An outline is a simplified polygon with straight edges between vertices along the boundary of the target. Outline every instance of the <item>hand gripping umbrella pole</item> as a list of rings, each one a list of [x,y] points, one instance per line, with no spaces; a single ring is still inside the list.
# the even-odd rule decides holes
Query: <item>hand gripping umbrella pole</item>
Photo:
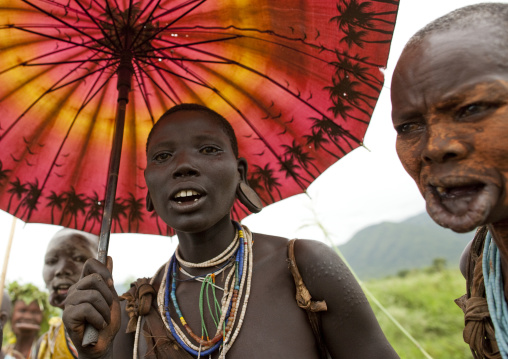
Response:
[[[128,95],[131,88],[131,80],[133,72],[132,61],[132,55],[127,52],[121,59],[117,71],[118,81],[117,79],[118,100],[115,119],[114,135],[110,158],[105,200],[101,229],[100,233],[97,259],[102,263],[106,264],[112,220],[112,215],[116,194],[123,138],[126,110],[126,106],[128,102]],[[85,347],[90,345],[94,346],[97,342],[98,338],[98,332],[92,325],[87,324],[85,328],[82,344]]]

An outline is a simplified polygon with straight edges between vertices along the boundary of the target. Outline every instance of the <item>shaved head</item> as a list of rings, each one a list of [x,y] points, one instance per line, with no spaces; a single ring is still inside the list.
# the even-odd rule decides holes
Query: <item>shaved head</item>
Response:
[[[451,30],[458,30],[470,28],[475,28],[482,23],[488,23],[490,27],[495,27],[499,29],[496,33],[496,37],[491,37],[487,40],[495,48],[503,52],[503,56],[507,55],[508,35],[506,30],[508,27],[508,3],[481,3],[460,8],[449,13],[431,22],[414,34],[410,40],[406,44],[405,49],[420,44],[429,34],[442,33]]]

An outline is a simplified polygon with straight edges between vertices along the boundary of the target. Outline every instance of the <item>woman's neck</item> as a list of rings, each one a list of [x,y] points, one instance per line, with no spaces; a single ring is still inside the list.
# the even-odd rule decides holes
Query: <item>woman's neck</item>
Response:
[[[25,335],[21,335],[17,337],[16,338],[16,343],[14,347],[15,350],[21,353],[24,357],[28,357],[29,354],[33,344],[36,338],[37,333],[35,331],[33,334]]]
[[[177,232],[179,243],[178,250],[181,258],[188,262],[199,263],[204,262],[215,257],[221,253],[230,245],[234,238],[236,233],[236,229],[228,215],[212,227],[203,232],[189,233]]]

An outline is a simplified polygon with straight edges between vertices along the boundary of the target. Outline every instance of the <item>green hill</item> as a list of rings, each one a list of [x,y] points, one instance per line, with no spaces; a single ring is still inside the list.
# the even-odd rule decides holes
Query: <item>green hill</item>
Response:
[[[397,276],[364,282],[365,286],[400,324],[421,346],[433,359],[468,359],[472,358],[468,345],[463,341],[462,332],[464,328],[464,318],[462,310],[452,301],[465,293],[466,288],[465,281],[458,269],[441,270],[437,268],[430,267],[411,271],[404,277]],[[409,338],[403,334],[376,305],[371,302],[372,307],[381,326],[387,338],[402,359],[428,359]]]
[[[473,237],[473,232],[465,234],[459,234],[441,227],[434,223],[427,213],[423,213],[399,223],[385,222],[365,228],[354,235],[352,239],[343,245],[338,247],[358,276],[363,280],[375,278],[381,278],[396,274],[401,271],[431,266],[435,258],[444,258],[449,268],[457,268],[461,254],[465,246]]]

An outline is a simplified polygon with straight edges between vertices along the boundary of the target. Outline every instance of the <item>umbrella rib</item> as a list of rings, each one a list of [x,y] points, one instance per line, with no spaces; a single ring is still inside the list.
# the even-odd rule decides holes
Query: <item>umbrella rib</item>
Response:
[[[66,49],[61,49],[55,50],[39,56],[32,58],[21,63],[19,63],[10,67],[0,71],[0,75],[5,73],[11,70],[21,66],[30,66],[29,62],[36,60],[62,52],[68,50],[72,49],[70,48],[64,48]],[[72,48],[80,47],[81,46],[73,45]],[[61,63],[63,62],[59,62],[57,63]]]
[[[158,82],[153,79],[142,67],[139,67],[141,71],[143,71],[147,77],[151,80],[153,84],[161,90],[163,94],[167,96],[169,100],[173,102],[175,104],[179,102],[181,102],[181,100],[176,92],[167,80],[165,76],[161,73],[161,69],[156,67],[155,70],[160,77],[161,79],[172,93],[175,98],[177,98],[177,102],[160,86]]]
[[[142,58],[149,59],[162,59],[174,61],[189,62],[205,63],[210,64],[231,64],[231,62],[223,61],[216,61],[210,60],[185,58],[175,57],[165,56],[167,55],[159,56],[153,55],[151,56],[137,56],[137,57],[140,61]]]
[[[191,49],[195,51],[205,53],[204,51],[202,50],[192,48],[191,46],[221,41],[233,40],[240,37],[249,38],[277,45],[283,47],[312,58],[316,60],[320,61],[330,66],[330,63],[320,58],[289,46],[271,41],[266,40],[254,37],[240,35],[236,35],[230,38],[208,40],[186,44],[179,44],[162,48],[158,48],[157,50],[169,49],[173,49],[183,47]],[[366,77],[361,81],[366,83],[366,85],[378,91],[381,91],[372,84],[377,84],[381,82],[376,78],[368,78]],[[222,62],[215,62],[203,60],[187,59],[178,59],[182,61],[197,62],[220,63]],[[172,42],[168,40],[159,39],[159,41],[168,43],[172,45]],[[221,63],[231,64],[231,62],[227,60]],[[211,56],[216,56],[210,53],[206,53]],[[358,60],[353,57],[349,58],[354,59],[359,62]],[[348,54],[344,56],[349,57]],[[337,56],[339,55],[336,51]],[[346,71],[350,70],[344,69]]]
[[[92,0],[90,3],[89,9],[92,8],[92,3],[96,4],[96,6],[100,8],[102,11],[106,11],[106,9],[101,3],[96,0]],[[107,0],[104,2],[108,3],[108,1]]]
[[[153,124],[154,118],[151,107],[150,102],[148,98],[148,94],[146,92],[146,85],[143,80],[143,76],[139,75],[135,72],[134,71],[134,76],[138,85],[138,87],[141,93],[143,100],[148,111]]]
[[[80,30],[79,28],[72,25],[68,23],[61,18],[60,18],[41,8],[27,0],[21,0],[24,2],[50,17],[55,20],[67,26],[68,28],[73,29],[79,33],[91,39],[92,41],[97,43],[103,45],[98,39],[96,39],[88,33]]]
[[[139,12],[133,22],[134,23],[136,23],[142,16],[145,12],[150,6],[154,1],[155,0],[148,0],[148,2],[145,7],[141,10]],[[158,4],[154,6],[150,14],[145,21],[142,27],[141,25],[141,27],[142,29],[144,25],[146,25],[151,18],[154,12],[158,6],[159,3],[160,5],[161,0],[157,0]]]
[[[69,76],[81,66],[81,64],[80,64],[66,74],[53,84],[50,88],[45,91],[31,104],[26,108],[23,112],[4,132],[0,137],[0,142],[10,131],[25,115],[34,106],[45,96],[50,93],[54,91],[55,91],[55,85],[56,86],[66,78]],[[93,57],[94,55],[90,56]]]
[[[17,27],[28,28],[32,28],[53,29],[69,29],[69,27],[65,25],[61,24],[54,24],[50,25],[46,24],[26,23],[25,24],[21,23],[17,25],[16,24]],[[77,28],[84,30],[96,29],[95,27],[82,25],[83,26],[74,26]],[[4,29],[3,30],[12,28],[16,27],[14,25],[10,24],[6,24],[8,25],[0,25],[0,29]]]
[[[150,65],[155,68],[158,69],[159,69],[167,73],[196,84],[205,87],[210,88],[210,87],[202,83],[192,79],[176,73],[168,69],[163,68],[153,63],[149,62],[143,60],[138,58],[138,61],[145,64]]]
[[[106,0],[106,9],[105,9],[108,13],[112,20],[113,29],[114,29],[116,37],[119,44],[121,41],[121,39],[120,34],[119,34],[117,25],[114,19],[113,12],[109,4],[109,1]],[[116,0],[115,0],[116,8],[119,8],[119,6]],[[96,2],[98,1],[94,0],[95,3],[98,3]]]
[[[53,65],[70,64],[75,63],[96,62],[107,61],[111,60],[106,58],[104,59],[93,59],[85,60],[87,59],[73,60],[62,61],[52,62],[46,62],[36,63],[28,64],[30,63],[19,64],[14,67],[16,67],[20,66],[20,65],[28,67],[42,66]],[[4,72],[0,72],[0,74],[2,73]]]
[[[204,3],[207,0],[190,0],[190,1],[178,7],[179,8],[185,7],[194,2],[198,2],[199,3],[189,9],[166,25],[157,31],[153,33],[151,37],[147,38],[146,41],[149,41],[153,39],[162,32],[166,30],[170,27],[188,14],[193,11]],[[154,22],[157,18],[159,17],[155,18],[154,17]]]
[[[233,65],[236,65],[252,73],[264,78],[273,84],[278,87],[284,92],[288,93],[301,102],[317,113],[324,117],[328,117],[315,107],[301,97],[299,92],[295,93],[282,84],[274,80],[268,76],[248,66],[241,64],[237,62],[215,54],[213,54],[207,51],[191,48],[193,47],[188,47],[188,48],[210,56],[217,58],[222,59]],[[344,129],[345,134],[353,140],[360,144],[361,141],[354,136],[348,131]],[[191,72],[188,68],[185,68],[186,71]],[[206,87],[213,88],[207,85]],[[218,90],[215,91],[218,92]]]
[[[80,44],[73,41],[46,34],[15,26],[11,26],[13,28],[30,33],[43,37],[66,43],[67,43],[80,47],[84,47],[95,52],[101,52],[112,56],[116,55],[112,52],[110,52],[103,50],[105,49],[85,45],[85,42],[84,42]],[[92,42],[94,41],[93,39]]]
[[[127,19],[126,20],[126,24],[130,24],[131,22],[131,16],[133,7],[133,3],[132,0],[129,0],[128,13]]]
[[[199,3],[181,16],[173,21],[170,25],[174,24],[177,21],[188,14],[201,5],[203,5],[201,4],[207,1],[205,0],[190,0],[183,3],[185,4],[180,4],[172,8],[168,9],[163,9],[166,10],[156,17],[154,17],[154,21],[166,15],[182,8],[184,8],[192,4],[192,3],[199,2]]]
[[[105,70],[110,67],[115,65],[118,64],[118,61],[115,62],[111,64],[108,64],[98,69],[88,73],[88,74],[81,76],[59,86],[54,88],[49,92],[53,92],[61,89],[74,83],[82,80],[100,71]]]
[[[136,34],[134,38],[131,43],[131,44],[135,44],[140,35],[143,33],[143,29],[144,29],[151,19],[154,12],[159,5],[161,1],[159,0],[157,2],[158,4],[153,7],[150,14],[147,17],[143,24],[139,27],[140,29]],[[135,23],[140,19],[143,14],[153,2],[153,0],[149,0],[149,1],[145,7],[139,13],[133,23]],[[150,37],[149,39],[148,37],[148,41],[152,39],[154,37]],[[142,42],[145,43],[145,41]]]
[[[98,82],[101,76],[98,76],[94,84],[85,97],[82,104],[78,110],[71,123],[57,151],[51,164],[44,180],[42,184],[40,189],[42,194],[43,189],[44,189],[61,152],[77,119],[81,112],[100,91],[106,85],[109,80],[113,75],[111,75],[95,92],[92,96],[90,96],[95,86]],[[27,223],[32,213],[32,208],[28,214]],[[87,100],[88,96],[90,98]]]
[[[206,44],[208,44],[216,42],[220,42],[238,39],[239,38],[244,38],[244,36],[240,35],[232,35],[228,34],[227,33],[228,37],[217,39],[199,41],[183,44],[179,44],[163,39],[158,39],[160,42],[172,44],[172,46],[157,48],[157,50],[161,50],[176,49],[181,47],[186,48],[192,46]],[[193,50],[197,51],[196,49]]]
[[[81,4],[80,0],[75,0],[75,1],[90,19],[97,27],[101,32],[106,39],[113,44],[113,42],[110,36],[105,32],[103,27],[99,24],[97,22],[94,16],[92,16],[86,8]],[[94,40],[98,43],[102,45],[104,45],[102,43],[97,40]]]
[[[184,31],[200,29],[205,31],[206,34],[214,33],[207,30],[228,30],[232,29],[244,32],[255,32],[272,36],[294,42],[299,42],[305,45],[321,51],[334,52],[337,51],[328,48],[321,44],[318,45],[308,42],[303,38],[297,38],[281,35],[269,30],[261,30],[253,28],[242,28],[232,25],[225,27],[210,27],[198,25],[190,27],[177,27],[170,29],[173,31]],[[235,34],[239,36],[266,42],[276,45],[285,47],[294,50],[294,48],[277,42],[253,36],[241,34]],[[363,59],[359,59],[343,54],[345,56],[367,65],[378,68],[385,66],[366,61]],[[323,60],[316,56],[316,59],[323,61]],[[308,54],[299,50],[295,50],[301,52],[308,55]],[[217,32],[217,34],[223,34],[223,32]]]

